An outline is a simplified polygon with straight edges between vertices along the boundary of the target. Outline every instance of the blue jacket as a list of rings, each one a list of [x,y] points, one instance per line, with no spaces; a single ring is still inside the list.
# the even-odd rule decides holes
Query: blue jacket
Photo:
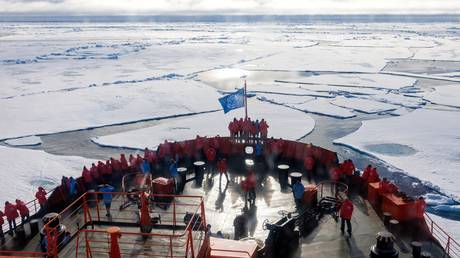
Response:
[[[151,173],[151,170],[149,162],[146,160],[144,160],[141,165],[141,171],[144,173]]]
[[[70,177],[69,182],[69,191],[70,195],[74,196],[75,195],[77,194],[77,185],[76,180],[72,177]]]
[[[114,192],[114,187],[109,185],[106,185],[99,189],[100,192],[107,193],[107,194],[103,194],[103,199],[104,203],[109,204],[111,203],[112,199],[112,194],[108,194]]]
[[[297,182],[293,185],[292,189],[294,196],[295,199],[301,199],[303,197],[304,191],[305,190],[304,186],[301,182]]]
[[[255,147],[255,152],[256,156],[261,156],[263,153],[263,146],[259,143],[257,143]]]
[[[169,165],[169,170],[171,177],[177,177],[178,175],[176,163],[171,163],[170,167]]]

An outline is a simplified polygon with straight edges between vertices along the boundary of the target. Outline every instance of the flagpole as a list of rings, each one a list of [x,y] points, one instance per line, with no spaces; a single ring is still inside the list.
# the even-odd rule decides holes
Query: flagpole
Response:
[[[247,104],[247,84],[245,79],[244,82],[244,95],[245,99],[244,97],[245,111],[245,119],[249,118],[248,117]]]

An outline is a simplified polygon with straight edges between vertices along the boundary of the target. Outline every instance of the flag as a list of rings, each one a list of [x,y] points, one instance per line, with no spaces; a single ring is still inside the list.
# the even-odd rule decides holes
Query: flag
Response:
[[[244,90],[243,88],[235,92],[225,96],[221,98],[219,98],[219,101],[222,106],[224,110],[224,113],[227,113],[232,110],[235,109],[239,108],[244,107]]]

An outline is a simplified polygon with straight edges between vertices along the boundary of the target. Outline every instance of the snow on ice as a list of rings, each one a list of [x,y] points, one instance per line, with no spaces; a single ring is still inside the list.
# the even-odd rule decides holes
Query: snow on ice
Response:
[[[4,201],[13,201],[18,198],[27,201],[34,199],[34,195],[39,185],[47,189],[51,189],[60,184],[61,176],[80,176],[83,165],[90,165],[94,160],[87,159],[80,157],[52,155],[40,150],[30,150],[17,148],[13,148],[0,146],[0,166],[2,167],[0,185],[0,203],[4,203]]]
[[[383,119],[364,121],[362,127],[355,132],[349,135],[334,141],[334,143],[346,145],[376,157],[409,174],[420,179],[429,185],[460,201],[460,191],[458,187],[460,164],[458,160],[460,156],[460,143],[458,134],[460,127],[459,112],[418,109],[406,115]]]
[[[386,111],[392,111],[398,108],[397,106],[385,103],[370,100],[362,98],[350,97],[338,97],[331,102],[332,104],[337,106],[342,107],[369,114],[378,113]]]
[[[198,82],[185,80],[163,80],[146,82],[135,84],[126,84],[101,87],[95,87],[67,92],[55,92],[0,100],[0,121],[8,121],[8,126],[0,126],[0,139],[13,138],[23,136],[45,134],[103,126],[149,119],[154,119],[220,109],[218,101],[219,94],[212,88]]]
[[[7,140],[4,142],[11,146],[33,146],[40,145],[42,142],[40,137],[36,136],[27,136],[29,137],[24,137]]]
[[[454,107],[456,107],[460,108],[460,85],[456,84],[452,85],[441,86],[435,87],[435,90],[425,95],[424,98],[432,103]]]

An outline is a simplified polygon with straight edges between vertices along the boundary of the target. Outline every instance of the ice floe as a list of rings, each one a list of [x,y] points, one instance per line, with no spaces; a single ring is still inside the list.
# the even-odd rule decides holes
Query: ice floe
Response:
[[[304,77],[295,81],[285,81],[287,82],[303,84],[323,84],[333,86],[358,87],[368,88],[389,89],[398,89],[406,87],[410,87],[415,84],[416,80],[412,78],[382,74],[343,73],[341,74],[321,74]]]
[[[186,80],[168,80],[164,81],[153,81],[134,84],[125,84],[102,87],[93,87],[67,92],[57,92],[0,100],[0,121],[8,121],[8,126],[0,126],[0,139],[13,138],[24,136],[45,134],[96,127],[100,126],[189,114],[220,109],[218,99],[219,95],[215,89],[198,82]]]
[[[314,46],[307,48],[301,48],[293,49],[275,54],[263,59],[259,59],[235,66],[237,67],[250,70],[267,70],[302,71],[310,70],[313,71],[333,71],[376,72],[380,71],[386,64],[386,59],[397,58],[406,58],[411,56],[411,52],[406,48],[390,48],[342,47]]]
[[[165,122],[151,127],[96,138],[92,140],[100,145],[107,146],[126,147],[140,149],[147,147],[153,149],[165,140],[172,141],[177,141],[189,139],[194,139],[196,135],[205,136],[216,136],[214,135],[229,136],[228,123],[235,117],[237,118],[244,117],[244,109],[241,108],[225,114],[221,111],[193,116]],[[299,139],[312,131],[315,125],[315,121],[308,115],[303,112],[273,104],[262,102],[256,99],[252,98],[248,100],[248,115],[253,119],[259,119],[263,118],[269,123],[269,135],[274,137],[294,140]]]
[[[342,107],[369,114],[380,113],[380,112],[391,111],[395,110],[399,107],[394,105],[380,102],[362,98],[350,97],[346,97],[340,96],[331,101],[332,104],[337,106]]]
[[[435,87],[435,90],[425,95],[424,98],[432,103],[448,106],[455,107],[459,107],[460,109],[460,85],[456,84],[452,85],[450,85]]]
[[[452,197],[458,201],[460,197],[460,189],[458,185],[460,165],[460,139],[458,134],[460,127],[460,112],[422,109],[418,109],[403,116],[367,121],[363,121],[362,127],[350,135],[335,140],[334,143],[345,145],[379,158],[392,166],[420,179],[426,184]]]
[[[4,142],[11,146],[33,146],[40,145],[42,142],[40,137],[36,136],[27,136],[29,137],[25,137],[7,140]]]
[[[64,156],[52,155],[40,150],[31,150],[7,147],[0,146],[0,165],[2,169],[0,173],[2,180],[0,180],[0,202],[9,201],[13,201],[18,198],[27,201],[34,199],[34,195],[39,185],[47,189],[51,189],[60,184],[61,176],[80,176],[83,165],[91,165],[93,160],[72,156]]]

